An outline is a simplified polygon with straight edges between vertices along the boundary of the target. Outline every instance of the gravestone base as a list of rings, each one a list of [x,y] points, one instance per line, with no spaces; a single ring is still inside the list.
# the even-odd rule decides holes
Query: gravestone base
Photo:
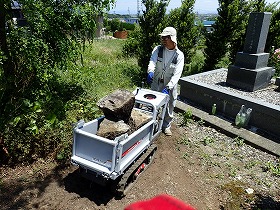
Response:
[[[241,52],[238,52],[236,56],[235,65],[236,66],[237,66],[249,69],[256,69],[260,68],[267,67],[267,65],[269,57],[269,53],[263,53],[253,54]]]
[[[270,82],[275,70],[271,67],[265,67],[257,69],[248,69],[232,65],[229,67],[227,76],[226,83],[234,87],[249,91],[253,91],[267,87],[270,83]]]

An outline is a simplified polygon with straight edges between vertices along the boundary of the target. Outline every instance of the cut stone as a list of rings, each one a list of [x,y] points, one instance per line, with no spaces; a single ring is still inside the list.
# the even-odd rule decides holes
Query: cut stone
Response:
[[[253,12],[251,13],[250,14],[247,29],[245,41],[243,52],[246,53],[255,54],[262,53],[264,52],[267,36],[269,29],[270,22],[272,15],[272,13],[268,12]]]
[[[266,12],[251,12],[249,18],[249,22],[247,28],[246,37],[243,52],[237,52],[236,59],[234,65],[230,65],[228,69],[228,73],[226,83],[234,87],[242,89],[246,91],[254,91],[259,89],[266,88],[270,84],[272,76],[273,76],[276,70],[271,67],[267,67],[269,57],[269,53],[264,53],[264,50],[266,42],[269,26],[272,13]]]
[[[250,54],[247,53],[238,52],[236,56],[235,65],[236,66],[243,67],[249,69],[256,69],[260,68],[267,67],[269,57],[269,53]]]
[[[274,69],[271,67],[265,67],[257,69],[251,70],[253,69],[248,69],[231,65],[228,69],[228,73],[226,82],[231,85],[235,87],[237,87],[247,91],[253,91],[267,87],[270,83],[270,81],[274,73]]]

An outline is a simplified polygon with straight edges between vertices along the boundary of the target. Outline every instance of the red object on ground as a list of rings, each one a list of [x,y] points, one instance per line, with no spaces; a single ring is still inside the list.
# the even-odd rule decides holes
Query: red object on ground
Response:
[[[174,197],[170,196],[171,195],[161,194],[163,195],[159,195],[149,200],[142,201],[138,201],[127,206],[124,210],[195,210],[195,208]]]

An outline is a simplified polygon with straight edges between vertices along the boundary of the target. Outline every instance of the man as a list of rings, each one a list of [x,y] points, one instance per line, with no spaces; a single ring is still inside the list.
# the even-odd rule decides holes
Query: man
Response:
[[[170,99],[167,107],[165,117],[163,123],[163,131],[167,136],[171,136],[172,134],[171,130],[170,130],[173,117],[173,113],[176,102],[177,96],[177,84],[181,76],[183,70],[184,64],[184,54],[178,49],[177,44],[177,33],[175,28],[171,27],[166,27],[160,35],[161,39],[162,45],[157,46],[153,49],[151,57],[149,62],[148,69],[148,75],[147,79],[148,83],[151,83],[151,89],[157,91],[169,94]]]

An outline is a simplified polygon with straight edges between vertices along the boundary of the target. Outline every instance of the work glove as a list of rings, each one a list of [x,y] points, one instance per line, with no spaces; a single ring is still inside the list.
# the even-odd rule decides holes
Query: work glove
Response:
[[[165,87],[162,91],[162,93],[169,94],[169,89],[168,89]]]
[[[147,78],[147,82],[150,84],[153,82],[154,72],[149,72]]]

